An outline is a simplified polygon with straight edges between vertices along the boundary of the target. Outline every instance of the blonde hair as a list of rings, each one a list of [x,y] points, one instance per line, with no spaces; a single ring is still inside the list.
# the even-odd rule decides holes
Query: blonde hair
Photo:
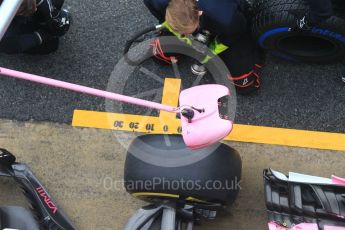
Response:
[[[170,27],[176,32],[182,34],[189,34],[195,31],[199,25],[199,12],[196,0],[171,0],[166,10],[166,14],[165,18]]]
[[[29,16],[33,15],[36,11],[36,0],[24,0],[19,8],[17,12],[17,15],[25,16]]]

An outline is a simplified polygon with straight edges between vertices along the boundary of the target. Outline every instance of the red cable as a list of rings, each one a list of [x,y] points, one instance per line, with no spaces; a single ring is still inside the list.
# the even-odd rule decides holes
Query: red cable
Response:
[[[173,63],[172,62],[172,58],[174,57],[167,57],[164,52],[161,46],[161,44],[159,38],[156,39],[150,44],[153,48],[153,53],[156,58],[161,60],[169,64]]]

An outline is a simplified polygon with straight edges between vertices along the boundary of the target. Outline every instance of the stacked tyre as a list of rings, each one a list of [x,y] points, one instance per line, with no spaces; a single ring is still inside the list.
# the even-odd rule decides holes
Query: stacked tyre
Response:
[[[341,0],[333,0],[334,10],[334,15],[320,24],[314,25],[309,22],[310,9],[307,3],[303,0],[254,0],[253,5],[254,14],[253,21],[253,33],[260,46],[270,51],[276,56],[289,60],[299,62],[314,62],[318,63],[329,62],[345,57],[345,1]]]

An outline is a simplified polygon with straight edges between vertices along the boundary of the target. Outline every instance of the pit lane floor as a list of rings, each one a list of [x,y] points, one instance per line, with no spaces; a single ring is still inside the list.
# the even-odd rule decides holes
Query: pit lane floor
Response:
[[[63,37],[58,51],[52,54],[44,56],[16,55],[8,55],[0,54],[0,66],[8,68],[102,89],[106,89],[110,75],[121,58],[125,42],[136,32],[157,22],[145,7],[142,0],[128,0],[103,1],[95,4],[93,0],[66,0],[65,5],[73,15],[74,21],[70,31]],[[343,93],[345,85],[341,81],[345,68],[342,63],[333,63],[325,65],[294,63],[284,61],[268,56],[263,72],[260,92],[248,97],[238,96],[238,103],[235,123],[240,124],[330,132],[345,133],[345,98]],[[0,76],[0,118],[13,120],[28,121],[32,120],[65,123],[69,124],[72,120],[73,110],[80,109],[98,111],[105,111],[105,103],[103,99],[75,93],[64,90],[7,78]],[[126,95],[138,94],[146,90],[152,90],[155,82],[149,79],[147,75],[139,72],[126,79],[124,75],[121,80],[126,81],[130,87],[122,89]],[[160,74],[172,69],[159,67],[154,63],[147,63],[146,69],[163,78],[171,76]],[[181,77],[184,81],[191,76],[190,65],[181,66]],[[131,109],[130,113],[139,114],[136,107]]]
[[[125,155],[125,150],[119,143],[111,131],[107,130],[76,128],[63,124],[28,122],[19,122],[8,120],[0,120],[0,147],[8,149],[16,155],[19,162],[24,162],[30,165],[33,171],[42,181],[56,201],[64,210],[79,229],[86,230],[96,229],[100,230],[121,229],[131,215],[144,203],[130,196],[115,182],[122,180]],[[206,223],[195,229],[266,229],[266,218],[262,178],[262,170],[269,167],[285,172],[292,171],[327,177],[333,174],[344,177],[343,165],[345,161],[345,153],[340,151],[328,151],[312,149],[232,142],[226,142],[239,151],[243,160],[243,173],[240,194],[230,213],[220,215],[216,220]],[[20,191],[11,180],[1,179],[0,205],[24,205],[25,201]],[[112,186],[103,182],[106,178],[110,178],[113,182]]]

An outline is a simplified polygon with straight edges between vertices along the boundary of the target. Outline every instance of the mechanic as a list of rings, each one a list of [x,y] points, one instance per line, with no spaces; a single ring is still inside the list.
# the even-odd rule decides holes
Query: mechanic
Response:
[[[59,37],[65,34],[69,29],[71,17],[68,11],[61,8],[65,0],[24,0],[17,12],[15,17],[9,27],[0,43],[0,52],[11,54],[25,53],[32,54],[48,54],[57,50],[59,43]],[[4,0],[0,0],[1,3]]]
[[[228,77],[233,81],[238,93],[243,94],[248,94],[257,91],[260,86],[260,79],[259,70],[263,63],[263,53],[252,39],[251,34],[250,22],[249,5],[245,0],[214,0],[210,1],[204,0],[144,0],[144,3],[153,15],[172,33],[178,37],[189,36],[197,33],[201,31],[206,31],[211,34],[212,40],[209,45],[209,48],[222,59],[227,66],[232,76]],[[191,66],[194,73],[203,72],[206,68],[199,64]]]

